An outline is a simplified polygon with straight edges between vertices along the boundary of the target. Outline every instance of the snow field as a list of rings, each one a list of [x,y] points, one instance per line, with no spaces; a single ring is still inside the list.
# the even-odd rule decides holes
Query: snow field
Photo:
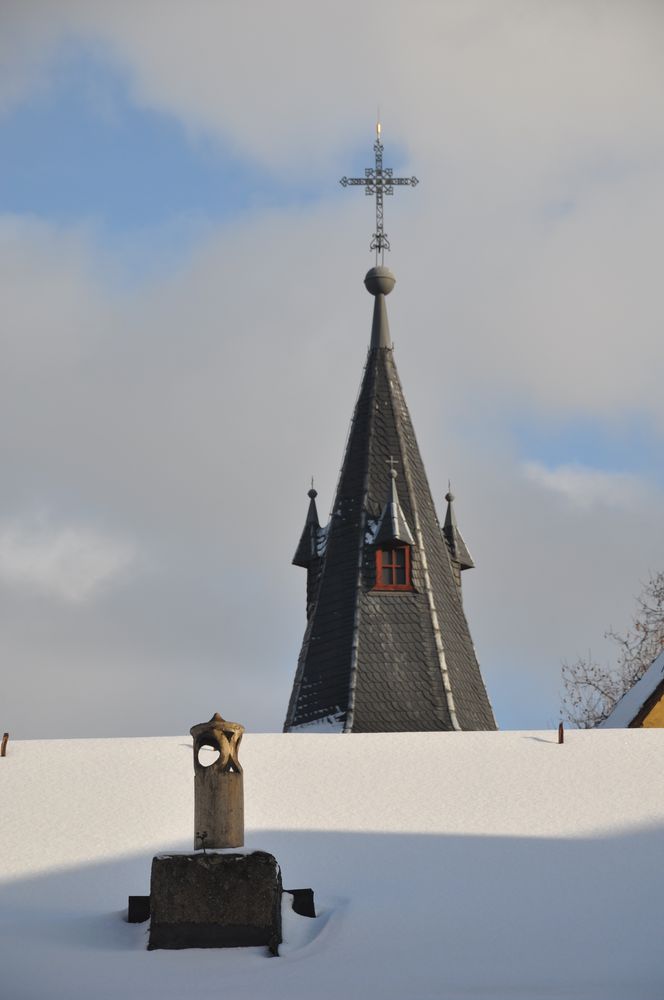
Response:
[[[660,904],[663,897],[664,799],[661,788],[664,730],[596,730],[568,733],[561,747],[554,733],[449,733],[346,735],[245,735],[240,756],[244,768],[247,846],[272,851],[281,863],[285,888],[314,886],[319,917],[314,921],[285,911],[282,957],[269,960],[260,949],[146,952],[146,925],[128,925],[123,918],[128,894],[147,894],[151,857],[163,851],[192,850],[193,776],[191,738],[9,742],[8,756],[0,762],[0,922],[0,1000],[69,1000],[156,997],[183,1000],[223,988],[245,997],[526,998],[566,997],[611,1000],[661,999],[664,983]]]

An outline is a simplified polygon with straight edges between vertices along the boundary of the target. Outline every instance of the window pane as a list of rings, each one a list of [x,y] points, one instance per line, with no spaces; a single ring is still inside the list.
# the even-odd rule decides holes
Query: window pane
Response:
[[[397,587],[410,588],[411,584],[409,558],[410,550],[408,545],[399,544],[386,548],[380,548],[376,554],[376,586],[390,588]]]

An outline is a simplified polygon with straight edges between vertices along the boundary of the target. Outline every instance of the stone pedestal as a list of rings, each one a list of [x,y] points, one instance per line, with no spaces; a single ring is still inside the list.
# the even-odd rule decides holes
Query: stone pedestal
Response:
[[[150,903],[151,921],[148,949],[170,949],[267,945],[271,953],[276,955],[281,941],[281,905],[282,885],[280,868],[275,858],[269,853],[257,851],[248,854],[220,853],[157,856],[152,861]]]
[[[244,843],[243,773],[223,771],[215,763],[208,767],[197,765],[195,773],[195,824],[194,851],[204,847],[209,849],[242,847]]]

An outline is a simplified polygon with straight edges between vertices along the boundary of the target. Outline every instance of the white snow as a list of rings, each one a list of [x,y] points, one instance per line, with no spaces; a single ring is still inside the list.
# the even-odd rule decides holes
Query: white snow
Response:
[[[4,1000],[146,1000],[182,1000],[221,995],[251,998],[353,998],[482,1000],[518,997],[522,1000],[655,1000],[664,994],[661,901],[664,897],[664,795],[662,791],[663,729],[569,731],[562,746],[553,732],[344,735],[246,735],[242,743],[248,836],[246,846],[274,852],[281,865],[286,889],[313,886],[319,915],[314,921],[285,910],[283,955],[270,959],[262,949],[146,951],[147,924],[131,925],[124,920],[128,894],[148,894],[151,858],[156,854],[191,850],[193,832],[193,774],[191,738],[11,742],[0,766],[0,997]]]
[[[366,545],[372,545],[373,543],[381,521],[381,517],[375,518],[367,517],[364,540]]]
[[[310,722],[304,723],[290,727],[289,733],[342,733],[344,729],[345,712],[338,708],[336,712]]]
[[[664,649],[653,662],[645,673],[625,694],[618,702],[609,717],[601,724],[601,728],[623,728],[628,726],[664,678]]]
[[[327,525],[319,526],[316,539],[316,551],[318,556],[322,558],[325,554],[330,526],[330,521]]]

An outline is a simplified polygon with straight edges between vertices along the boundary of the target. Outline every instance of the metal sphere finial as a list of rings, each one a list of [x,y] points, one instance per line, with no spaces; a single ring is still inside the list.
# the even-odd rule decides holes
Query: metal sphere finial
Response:
[[[386,295],[392,291],[396,282],[396,278],[390,269],[384,266],[375,266],[368,271],[363,282],[369,293],[375,296],[379,294]]]

